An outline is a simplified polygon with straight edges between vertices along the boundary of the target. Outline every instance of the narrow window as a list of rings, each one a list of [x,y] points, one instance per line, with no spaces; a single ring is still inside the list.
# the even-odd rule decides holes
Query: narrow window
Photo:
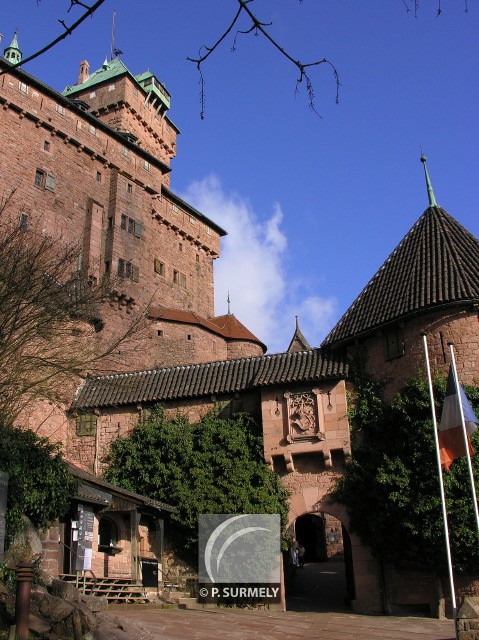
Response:
[[[65,109],[62,105],[56,104],[56,110],[60,115],[64,115],[65,113]]]
[[[20,91],[27,94],[28,92],[28,87],[25,83],[21,82],[19,82],[19,85]]]
[[[50,142],[47,140],[45,140],[43,144],[43,149],[48,152],[50,151]]]
[[[102,182],[102,176],[101,172],[97,171],[96,174],[96,181],[100,183]]]
[[[127,226],[127,221],[128,219],[126,215],[122,214],[121,217],[121,221],[120,225],[121,229],[126,230]]]
[[[173,204],[172,207],[173,212],[176,212],[174,213],[178,212],[178,206],[175,204]]]
[[[105,261],[105,273],[109,274],[110,272],[110,261]]]
[[[113,226],[113,218],[114,217],[110,216],[108,218],[108,228],[110,228],[110,230]]]
[[[90,134],[97,136],[96,135],[96,129],[93,125],[89,125],[89,130]]]
[[[163,276],[165,275],[165,267],[164,263],[160,261],[161,260],[155,258],[154,263],[154,272],[160,275]]]
[[[142,223],[138,221],[134,221],[134,233],[135,237],[140,238],[142,237],[143,233],[143,225]]]
[[[179,246],[179,251],[182,252],[183,250],[183,245],[180,241]]]
[[[146,160],[144,160],[144,168],[146,171],[150,171],[150,163]]]
[[[27,214],[22,212],[20,215],[19,222],[19,229],[21,232],[25,232],[27,230],[28,226],[28,216]]]
[[[163,330],[157,330],[157,334],[159,337],[163,337]]]
[[[192,335],[190,334],[187,335],[187,340],[190,341],[192,340]]]
[[[38,169],[37,169],[35,173],[35,180],[34,184],[38,187],[43,188],[44,184],[45,174],[42,170]]]
[[[127,191],[130,195],[133,191],[133,185],[130,183],[128,183],[127,186]],[[128,152],[128,149],[125,150]]]
[[[132,266],[131,262],[126,262],[125,267],[125,276],[128,278],[132,278]]]
[[[191,217],[190,215],[189,220],[192,225],[195,225],[196,223],[196,218],[192,216]]]
[[[179,276],[179,272],[177,270],[173,270],[173,282],[174,284],[178,284]]]
[[[47,173],[45,179],[45,189],[52,191],[56,190],[55,189],[55,178],[51,173]]]
[[[127,147],[123,147],[122,150],[122,155],[125,157],[129,157],[129,149]],[[130,188],[129,191],[131,194]]]
[[[180,285],[182,288],[186,288],[186,276],[184,274],[180,273]]]
[[[125,277],[125,262],[124,260],[120,258],[118,261],[118,276],[122,278]]]
[[[386,360],[389,360],[403,356],[405,354],[405,350],[404,337],[403,332],[399,329],[394,329],[385,334],[385,354]]]
[[[139,267],[135,265],[131,265],[131,277],[132,281],[137,282],[139,282]]]
[[[135,229],[135,220],[131,218],[128,218],[128,233],[133,234]]]

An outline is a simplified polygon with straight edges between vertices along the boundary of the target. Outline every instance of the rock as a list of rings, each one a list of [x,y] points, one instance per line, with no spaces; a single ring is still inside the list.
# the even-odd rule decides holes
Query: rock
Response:
[[[50,622],[52,626],[71,615],[74,610],[74,606],[60,598],[51,595],[38,592],[33,592],[31,602],[31,611],[33,614],[46,619]]]
[[[7,566],[14,569],[20,562],[32,562],[41,557],[43,549],[42,543],[38,533],[28,518],[23,517],[24,529],[17,534],[5,552],[4,557],[4,561]]]
[[[40,617],[30,613],[29,618],[29,629],[34,632],[40,635],[48,632],[51,630],[52,626],[48,621]]]
[[[93,633],[94,640],[157,640],[157,638],[144,629],[141,624],[134,621],[128,620],[106,613],[97,614],[98,627]]]
[[[457,615],[458,619],[479,619],[479,604],[478,599],[474,597],[470,597],[466,596],[459,610]]]
[[[74,584],[69,583],[59,579],[53,578],[50,586],[49,590],[52,595],[66,600],[73,601],[77,601],[80,595],[80,591],[76,588]]]
[[[107,597],[99,596],[91,596],[80,594],[79,597],[79,601],[86,605],[90,611],[94,613],[107,610],[108,608],[108,601]]]

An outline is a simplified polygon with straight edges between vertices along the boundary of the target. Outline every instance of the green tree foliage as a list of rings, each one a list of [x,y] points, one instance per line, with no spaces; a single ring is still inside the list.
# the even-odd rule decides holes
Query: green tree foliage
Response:
[[[381,384],[363,375],[356,383],[356,391],[350,416],[353,439],[353,462],[337,485],[334,496],[336,500],[347,505],[351,520],[351,527],[378,556],[393,562],[399,567],[444,570],[447,563],[432,419],[427,381],[419,378],[410,381],[390,404],[382,399]],[[454,567],[459,572],[479,571],[479,550],[466,460],[464,456],[454,462],[449,473],[443,471]],[[445,379],[438,379],[435,384],[436,415],[440,421],[445,389]],[[467,387],[465,391],[477,413],[479,406],[479,389]],[[474,455],[473,462],[475,477],[479,478],[479,455]],[[479,438],[476,432],[472,437],[473,447],[479,451]]]
[[[66,464],[63,460],[57,446],[37,436],[31,431],[13,428],[0,419],[0,470],[9,473],[8,499],[6,517],[6,529],[7,541],[12,539],[23,523],[22,516],[27,516],[37,528],[45,528],[51,522],[67,512],[70,498],[75,492],[76,482],[70,474]]]
[[[148,422],[138,425],[129,437],[116,440],[112,445],[108,469],[106,473],[107,480],[125,488],[176,506],[179,512],[171,517],[182,533],[180,542],[188,549],[193,550],[197,543],[198,514],[233,513],[280,513],[284,522],[287,514],[287,494],[276,474],[272,472],[264,462],[261,438],[255,432],[255,425],[249,417],[242,414],[226,421],[211,412],[194,425],[181,416],[168,420],[160,406],[152,411]]]

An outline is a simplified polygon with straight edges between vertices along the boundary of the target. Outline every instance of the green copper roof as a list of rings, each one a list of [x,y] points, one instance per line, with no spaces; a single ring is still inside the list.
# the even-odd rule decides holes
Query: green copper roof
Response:
[[[427,160],[426,155],[422,154],[420,159],[423,164],[424,168],[426,183],[428,195],[429,202],[429,206],[437,206],[437,202],[436,202],[431,182],[429,176],[426,164]]]
[[[86,81],[79,85],[67,86],[63,92],[62,92],[64,96],[70,96],[76,93],[99,84],[106,82],[123,75],[127,74],[134,78],[127,68],[119,58],[116,58],[109,62],[106,59],[102,66],[102,67],[90,74]]]
[[[71,86],[67,86],[62,94],[69,97],[86,89],[91,88],[101,83],[109,82],[120,76],[127,75],[147,93],[153,93],[155,98],[159,98],[164,105],[169,109],[171,97],[163,84],[158,81],[154,74],[149,71],[144,72],[135,76],[129,71],[120,58],[115,58],[109,62],[106,58],[102,67],[90,74],[87,80],[81,84]]]
[[[22,58],[22,53],[19,48],[18,41],[18,33],[19,32],[15,31],[12,41],[9,47],[4,50],[4,56],[6,60],[13,64],[17,64],[21,62]]]

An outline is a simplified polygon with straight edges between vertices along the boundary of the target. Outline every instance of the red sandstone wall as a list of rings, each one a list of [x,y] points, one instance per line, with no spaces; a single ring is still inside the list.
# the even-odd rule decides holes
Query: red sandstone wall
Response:
[[[251,341],[239,340],[230,340],[227,345],[227,358],[230,359],[261,356],[263,355],[263,350],[260,345],[256,343]]]
[[[390,395],[403,386],[405,382],[420,372],[425,372],[425,363],[423,343],[421,332],[426,332],[432,372],[439,371],[447,374],[451,359],[448,342],[454,342],[458,376],[461,384],[479,384],[479,319],[477,310],[473,310],[469,307],[440,312],[440,311],[409,320],[403,324],[405,355],[388,361],[385,359],[384,336],[378,335],[367,339],[364,344],[368,356],[367,367],[372,375],[378,375],[389,381],[385,391]]]

